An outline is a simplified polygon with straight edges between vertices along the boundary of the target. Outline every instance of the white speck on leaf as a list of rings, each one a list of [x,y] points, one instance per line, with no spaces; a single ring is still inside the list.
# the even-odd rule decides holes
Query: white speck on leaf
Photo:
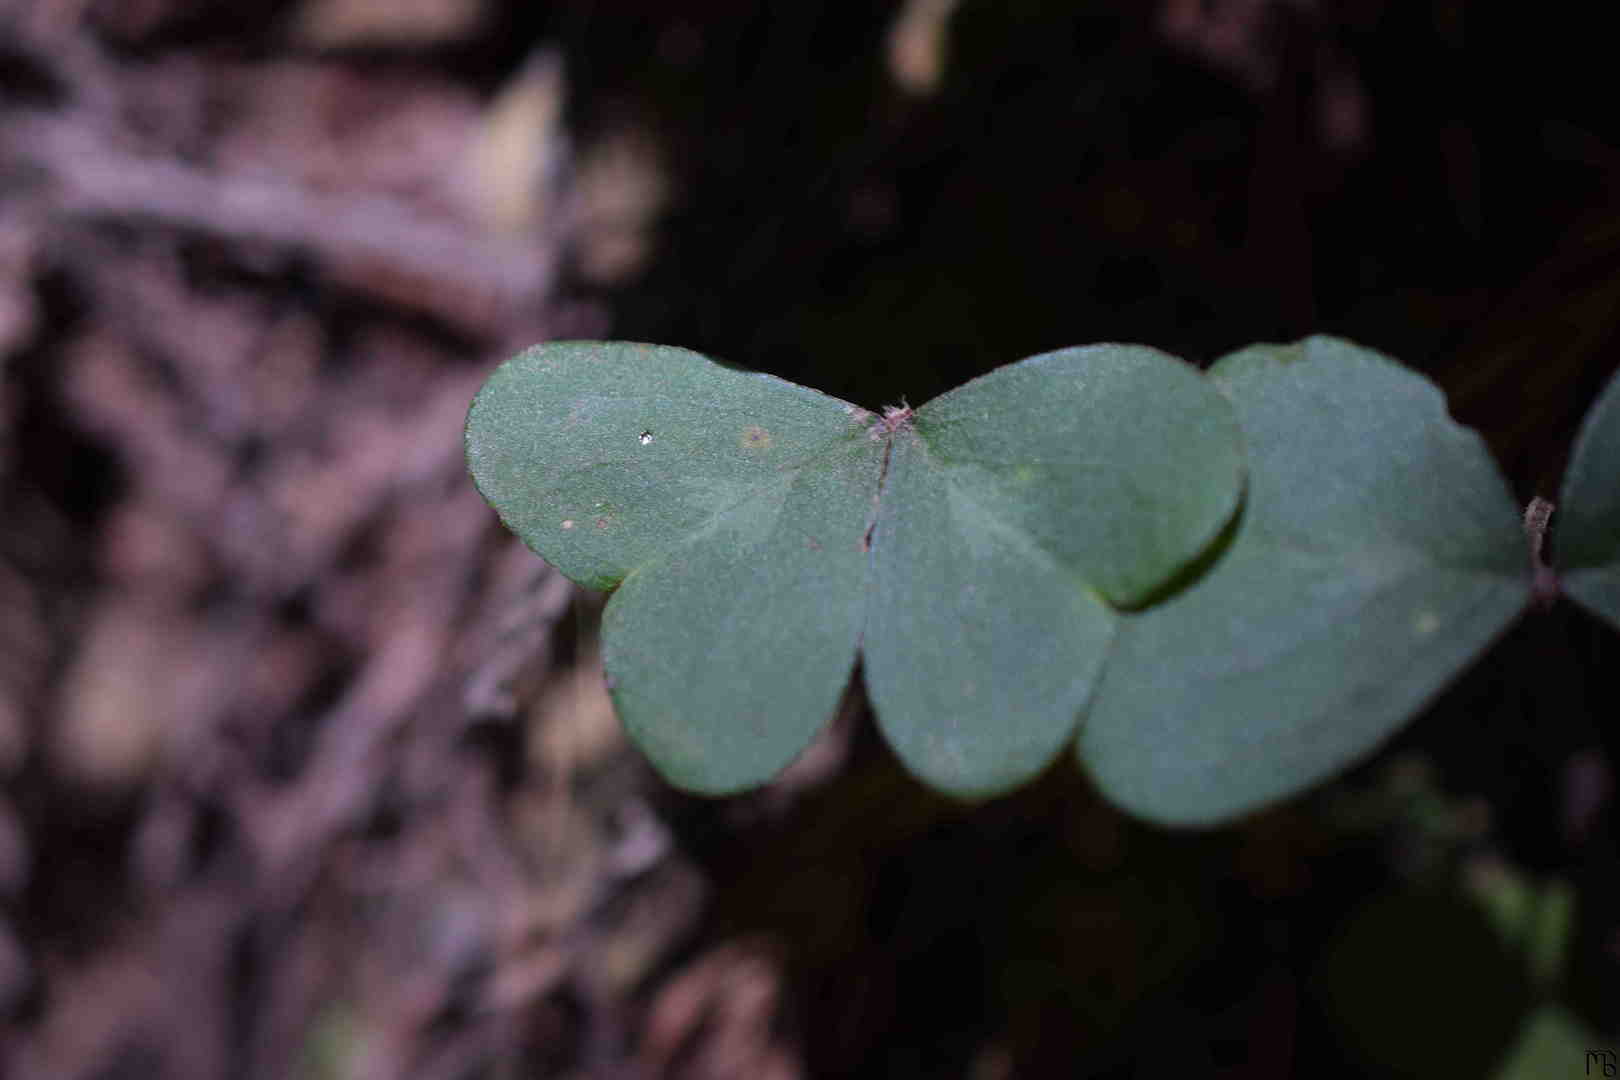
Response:
[[[575,522],[571,519],[566,519],[561,522],[561,528],[568,530],[574,528]]]
[[[639,441],[641,445],[647,445],[653,442],[653,433],[649,430],[644,430],[639,436],[638,442]]]

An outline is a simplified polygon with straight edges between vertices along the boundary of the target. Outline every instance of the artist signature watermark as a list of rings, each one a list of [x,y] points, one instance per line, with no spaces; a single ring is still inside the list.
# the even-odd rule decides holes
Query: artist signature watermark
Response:
[[[1611,1049],[1587,1050],[1585,1057],[1585,1075],[1590,1076],[1613,1077],[1620,1076],[1620,1062],[1617,1058],[1616,1050]]]

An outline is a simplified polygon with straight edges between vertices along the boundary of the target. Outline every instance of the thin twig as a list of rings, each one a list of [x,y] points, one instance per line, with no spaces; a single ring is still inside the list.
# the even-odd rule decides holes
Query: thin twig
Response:
[[[449,219],[429,217],[405,200],[373,194],[327,195],[287,180],[210,171],[122,149],[118,134],[84,110],[17,110],[0,114],[0,122],[9,132],[4,157],[50,176],[45,191],[59,213],[74,216],[144,221],[307,251],[335,263],[381,263],[418,277],[490,298],[505,312],[535,303],[547,294],[555,273],[552,245],[535,238],[517,244]]]

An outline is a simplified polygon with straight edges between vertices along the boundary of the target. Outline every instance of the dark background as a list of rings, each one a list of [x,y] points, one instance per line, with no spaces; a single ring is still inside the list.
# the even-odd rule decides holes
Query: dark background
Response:
[[[1022,355],[1092,341],[1143,341],[1204,365],[1235,346],[1329,331],[1386,351],[1441,383],[1457,418],[1483,432],[1518,497],[1554,496],[1577,422],[1615,368],[1620,312],[1620,126],[1606,38],[1558,10],[1495,4],[1201,0],[861,5],[319,0],[243,4],[6,0],[0,25],[0,1075],[26,1077],[1015,1077],[1492,1075],[1532,1011],[1554,1000],[1581,1026],[1524,1075],[1577,1075],[1592,1032],[1620,1031],[1620,899],[1614,793],[1620,638],[1567,604],[1527,617],[1388,747],[1324,788],[1220,830],[1174,833],[1125,820],[1065,762],[1022,793],[971,808],[933,796],[897,769],[854,687],[829,734],[765,792],[715,803],[673,794],[624,745],[600,687],[593,628],[602,599],[577,594],[499,529],[463,474],[458,436],[467,399],[502,356],[544,338],[609,336],[684,345],[875,407],[927,398]]]

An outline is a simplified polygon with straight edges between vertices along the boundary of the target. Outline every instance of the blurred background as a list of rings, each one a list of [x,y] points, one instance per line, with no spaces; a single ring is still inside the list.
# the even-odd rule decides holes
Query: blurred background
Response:
[[[863,4],[633,4],[602,0],[0,0],[0,1076],[31,1080],[970,1077],[1574,1077],[1620,1039],[1620,867],[1615,797],[1620,637],[1565,604],[1521,623],[1388,747],[1322,789],[1218,831],[1172,832],[1134,823],[1100,802],[1067,758],[1026,791],[976,807],[944,801],[905,777],[875,734],[858,685],[822,740],[766,791],[713,803],[670,792],[625,744],[602,689],[594,637],[602,597],[579,594],[501,530],[464,475],[459,430],[470,395],[504,355],[546,338],[607,336],[685,345],[874,407],[930,396],[1025,354],[1089,341],[1142,341],[1205,364],[1237,345],[1331,331],[1389,352],[1443,384],[1456,418],[1483,431],[1519,498],[1555,494],[1575,426],[1620,356],[1620,130],[1607,37],[1564,12],[1449,0],[909,0]]]

